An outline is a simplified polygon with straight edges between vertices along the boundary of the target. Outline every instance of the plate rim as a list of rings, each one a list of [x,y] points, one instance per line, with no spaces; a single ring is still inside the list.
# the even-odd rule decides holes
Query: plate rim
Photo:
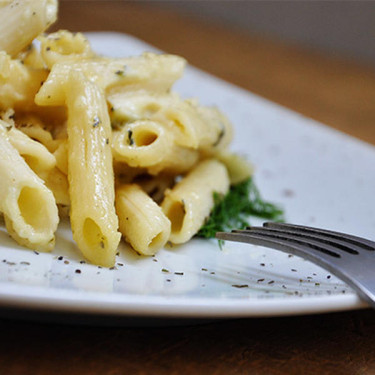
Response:
[[[55,289],[58,293],[51,295],[49,290],[42,287],[23,285],[9,285],[0,282],[0,306],[35,309],[46,311],[99,314],[100,315],[109,314],[123,316],[183,318],[220,318],[271,317],[326,313],[368,308],[369,306],[363,301],[354,292],[350,293],[330,295],[308,296],[276,298],[250,298],[232,299],[199,297],[189,298],[170,296],[124,295],[117,293],[109,293],[87,291]],[[290,308],[292,300],[293,309]]]

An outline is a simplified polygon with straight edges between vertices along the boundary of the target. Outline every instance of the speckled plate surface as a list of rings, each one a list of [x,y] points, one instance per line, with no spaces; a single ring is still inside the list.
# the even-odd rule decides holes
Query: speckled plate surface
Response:
[[[0,305],[5,307],[34,308],[63,312],[83,312],[91,314],[114,314],[128,316],[204,318],[270,316],[328,312],[366,307],[349,287],[326,271],[297,257],[265,248],[228,242],[221,251],[215,241],[194,240],[184,246],[162,250],[153,259],[136,256],[124,243],[120,247],[116,267],[110,270],[83,263],[72,240],[68,222],[62,222],[58,230],[56,247],[52,254],[38,254],[20,247],[10,239],[0,223]],[[185,97],[198,97],[204,105],[216,104],[229,116],[235,127],[235,138],[232,149],[247,155],[256,165],[256,181],[264,197],[283,206],[289,222],[317,226],[350,233],[375,240],[375,208],[373,197],[375,185],[375,149],[371,146],[342,134],[193,68],[188,68],[185,76],[174,88]],[[96,33],[89,35],[94,47],[99,53],[115,56],[135,55],[152,48],[141,42],[124,35],[105,33]]]

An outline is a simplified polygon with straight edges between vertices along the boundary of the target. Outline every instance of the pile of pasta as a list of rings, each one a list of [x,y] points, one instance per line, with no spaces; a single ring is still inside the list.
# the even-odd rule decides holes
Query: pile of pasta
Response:
[[[135,57],[113,59],[96,55],[83,34],[64,31],[42,34],[57,17],[57,0],[3,1],[0,8],[0,35],[8,35],[0,40],[0,209],[8,232],[19,244],[38,251],[51,251],[55,243],[55,233],[61,216],[69,216],[74,240],[85,258],[95,264],[109,267],[114,265],[117,249],[122,236],[139,254],[152,255],[167,243],[180,244],[189,240],[197,233],[213,207],[213,192],[225,194],[231,184],[251,175],[251,167],[244,161],[226,149],[232,138],[232,129],[229,121],[217,108],[200,106],[196,100],[181,98],[171,91],[172,84],[183,74],[186,61],[178,56],[148,53]],[[39,45],[32,43],[36,37]]]

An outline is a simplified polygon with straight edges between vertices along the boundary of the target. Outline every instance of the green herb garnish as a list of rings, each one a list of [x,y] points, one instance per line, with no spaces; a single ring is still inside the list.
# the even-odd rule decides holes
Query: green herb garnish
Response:
[[[201,228],[197,234],[198,237],[211,238],[215,237],[216,232],[223,231],[227,231],[233,229],[243,229],[250,225],[248,221],[249,216],[254,216],[274,221],[283,221],[283,211],[277,206],[269,202],[263,200],[252,178],[250,178],[242,182],[232,186],[227,194],[224,196],[214,192],[214,207],[209,217]],[[218,243],[222,246],[222,241]]]

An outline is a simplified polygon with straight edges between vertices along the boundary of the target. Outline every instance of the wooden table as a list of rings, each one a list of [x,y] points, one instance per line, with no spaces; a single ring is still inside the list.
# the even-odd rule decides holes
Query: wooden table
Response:
[[[114,327],[48,324],[6,319],[0,319],[0,374],[80,374],[153,374],[224,374],[375,374],[375,314],[369,310],[324,315],[278,318],[219,321],[185,325],[144,327],[140,326]],[[263,96],[364,140],[375,144],[375,70],[371,68],[271,41],[235,32],[213,24],[205,24],[169,11],[161,10],[149,4],[118,1],[66,1],[61,4],[60,19],[57,27],[73,30],[114,30],[132,34],[168,52],[183,55],[194,65]],[[132,325],[133,321],[121,322]]]

